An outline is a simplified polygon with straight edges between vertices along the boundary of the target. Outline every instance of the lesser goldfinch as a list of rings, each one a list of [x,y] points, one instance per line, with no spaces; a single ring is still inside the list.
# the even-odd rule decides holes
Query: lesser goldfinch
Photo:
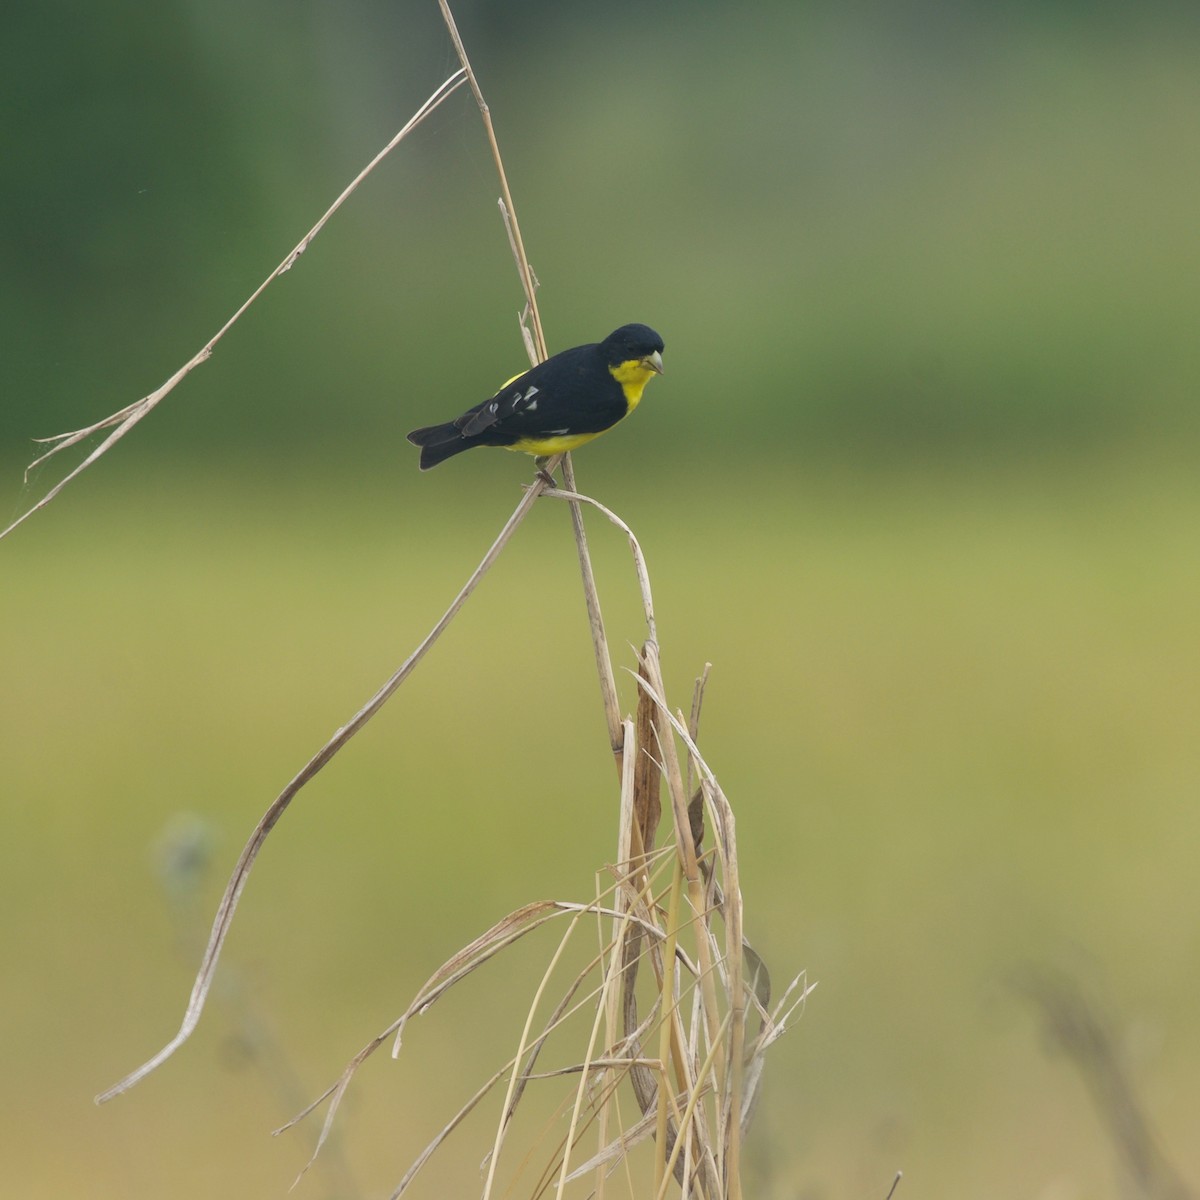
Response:
[[[653,329],[639,323],[622,326],[600,342],[582,345],[561,352],[507,382],[494,396],[471,408],[451,422],[417,429],[406,435],[409,441],[421,447],[420,470],[427,470],[454,455],[475,446],[497,446],[542,457],[577,448],[613,426],[637,407],[648,379],[662,371],[663,340]]]

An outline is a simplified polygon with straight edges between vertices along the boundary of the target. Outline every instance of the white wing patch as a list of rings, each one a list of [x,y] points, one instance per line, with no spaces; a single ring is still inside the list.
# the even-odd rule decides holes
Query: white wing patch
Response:
[[[526,391],[514,390],[506,399],[501,419],[527,412],[537,411],[537,402],[534,398],[539,392],[537,385],[531,385]],[[493,401],[490,408],[494,407],[497,402]]]
[[[465,437],[475,436],[487,429],[511,417],[537,410],[538,402],[534,398],[539,392],[537,385],[531,385],[523,392],[517,389],[502,397],[498,395],[476,411],[466,414],[456,422]]]

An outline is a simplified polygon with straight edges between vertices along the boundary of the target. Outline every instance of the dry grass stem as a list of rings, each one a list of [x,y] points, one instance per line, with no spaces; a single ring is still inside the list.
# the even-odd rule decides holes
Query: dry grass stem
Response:
[[[548,355],[547,343],[536,297],[537,280],[528,259],[508,180],[490,112],[447,0],[437,0],[445,23],[481,114],[502,192],[499,205],[527,303],[520,324],[531,362],[540,364]],[[615,678],[605,636],[597,588],[588,550],[582,517],[577,504],[572,504],[572,519],[607,726],[619,775],[621,768],[621,731],[619,706],[616,697]],[[561,456],[565,484],[572,492],[576,489],[570,454]],[[552,475],[560,460],[557,456],[545,469]]]
[[[249,875],[265,840],[298,793],[385,704],[438,639],[493,564],[546,485],[540,478],[527,490],[490,548],[431,632],[350,721],[338,729],[271,803],[243,848],[217,910],[207,946],[178,1033],[158,1053],[95,1099],[102,1104],[137,1084],[170,1057],[190,1036],[200,1019],[220,954]]]
[[[390,1200],[399,1200],[425,1165],[450,1135],[490,1092],[509,1070],[512,1064],[506,1064],[497,1071],[470,1099],[425,1148],[413,1163],[391,1195]]]
[[[547,967],[539,984],[527,1014],[514,1064],[504,1105],[506,1114],[510,1112],[514,1093],[519,1078],[518,1064],[524,1059],[534,1018],[539,1002],[562,955],[565,951],[579,920],[578,914],[569,925]],[[483,1193],[484,1200],[491,1196],[501,1148],[508,1125],[508,1120],[502,1120],[498,1126],[493,1148],[487,1164],[487,1175]]]
[[[405,1027],[411,1018],[426,1013],[441,997],[504,949],[557,917],[570,915],[575,918],[592,911],[607,916],[617,916],[616,910],[602,906],[552,901],[541,901],[528,904],[510,914],[451,956],[419,990],[402,1015],[361,1049],[344,1068],[338,1080],[289,1121],[274,1131],[276,1136],[293,1127],[327,1100],[331,1102],[312,1156],[300,1174],[307,1172],[325,1145],[344,1096],[361,1066],[387,1041],[394,1038],[393,1056],[399,1053]],[[511,1071],[521,1060],[515,1056],[497,1073],[496,1080]],[[651,925],[639,922],[645,932],[659,938],[665,935]],[[564,1021],[572,1012],[567,1012],[559,1017]]]
[[[547,489],[544,495],[548,498],[568,500],[571,504],[573,514],[577,513],[581,504],[591,505],[627,535],[633,557],[650,640],[657,643],[657,624],[655,618],[653,600],[648,569],[640,543],[630,527],[613,511],[595,499],[574,490],[573,483],[569,482],[566,489]],[[603,659],[611,674],[611,664],[606,652]],[[611,684],[615,704],[615,683]],[[564,474],[569,465],[564,462]]]
[[[490,111],[468,57],[458,28],[447,0],[438,0],[439,6],[462,68],[465,73],[483,120],[502,191],[503,211],[533,326],[536,355],[539,362],[547,357],[547,345],[536,301],[536,282],[526,254],[514,205],[493,124]]]
[[[566,490],[558,494],[570,500],[570,510],[590,627],[592,634],[595,659],[611,749],[616,759],[618,773],[622,773],[623,738],[620,709],[617,697],[615,678],[601,611],[597,587],[588,549],[583,517],[580,503],[583,499],[576,491],[575,475],[571,457],[568,453],[564,458],[562,468]]]
[[[586,1092],[589,1072],[596,1068],[595,1054],[596,1044],[607,1010],[606,1005],[598,1004],[592,1024],[583,1069],[576,1093],[566,1142],[570,1147],[575,1144],[577,1128]],[[615,955],[610,955],[602,994],[616,996],[621,960]],[[569,1155],[564,1153],[556,1196],[560,1200],[565,1189],[569,1166]],[[627,912],[617,933],[617,941],[621,939],[630,919]]]
[[[207,360],[220,340],[276,278],[287,272],[334,214],[383,159],[451,94],[467,82],[466,73],[460,69],[447,78],[431,95],[406,124],[348,185],[312,228],[204,346],[157,389],[115,413],[82,429],[35,440],[52,446],[26,467],[25,482],[38,466],[62,451],[106,429],[112,429],[111,433],[43,497],[0,532],[0,540],[12,532],[31,516],[49,504],[67,485],[107,452],[145,417],[193,370]]]

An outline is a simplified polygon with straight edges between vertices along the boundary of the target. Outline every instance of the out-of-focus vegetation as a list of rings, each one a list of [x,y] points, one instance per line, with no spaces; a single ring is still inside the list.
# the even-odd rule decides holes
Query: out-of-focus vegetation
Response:
[[[821,985],[777,1052],[750,1150],[756,1197],[884,1195],[897,1167],[922,1194],[1117,1195],[1115,1156],[1071,1067],[1045,1055],[1031,1011],[1005,984],[1024,963],[1054,961],[1105,999],[1130,1075],[1182,1172],[1199,1182],[1196,870],[1200,761],[1196,295],[1200,29],[1195,14],[1154,6],[610,6],[460,6],[459,20],[495,115],[555,349],[645,319],[665,334],[667,368],[632,421],[577,457],[580,482],[634,525],[650,558],[668,673],[680,704],[704,660],[715,663],[702,740],[738,811],[750,935],[780,976],[804,966]],[[528,463],[482,451],[420,477],[404,430],[457,411],[521,365],[515,282],[477,113],[461,94],[399,151],[190,379],[112,455],[0,547],[0,805],[7,834],[0,841],[0,1057],[13,1097],[0,1194],[115,1197],[281,1194],[307,1153],[302,1136],[266,1137],[292,1110],[292,1081],[229,1049],[230,1010],[218,1003],[176,1062],[102,1111],[89,1099],[172,1033],[197,959],[154,872],[154,844],[180,812],[204,818],[215,862],[188,919],[205,923],[242,840],[275,792],[420,640],[510,511]],[[19,482],[32,437],[82,425],[146,393],[199,348],[454,64],[434,6],[113,5],[25,7],[7,16],[0,229],[1,455],[11,516],[39,494]],[[230,978],[272,1029],[305,1098],[320,1090],[447,954],[513,906],[539,896],[585,897],[611,848],[613,784],[565,510],[544,502],[426,664],[278,826],[251,883],[229,948]],[[541,966],[534,951],[494,974],[487,1020],[469,992],[411,1027],[400,1065],[372,1064],[340,1122],[361,1195],[378,1195],[510,1048]],[[597,570],[614,646],[643,635],[623,541],[595,527]],[[469,1193],[489,1116],[472,1127],[422,1195]]]

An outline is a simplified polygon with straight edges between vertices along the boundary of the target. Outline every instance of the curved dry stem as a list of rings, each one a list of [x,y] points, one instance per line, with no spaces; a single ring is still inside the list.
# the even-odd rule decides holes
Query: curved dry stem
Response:
[[[485,575],[547,484],[539,478],[530,486],[486,554],[436,625],[406,660],[360,710],[325,743],[269,806],[241,852],[218,909],[179,1032],[157,1054],[95,1099],[101,1104],[128,1090],[162,1064],[190,1037],[200,1019],[215,970],[242,892],[264,841],[297,794],[345,745],[378,712],[435,643]]]
[[[572,460],[569,453],[564,456],[562,469],[565,486],[561,496],[570,500],[570,509],[594,649],[594,653],[611,748],[616,759],[618,774],[622,773],[624,734],[616,689],[615,676],[601,612],[597,586],[588,548],[580,501],[584,498],[577,494]],[[603,511],[629,532],[628,528],[607,510]],[[654,634],[652,611],[649,617],[652,638]],[[600,508],[596,501],[588,501]]]
[[[532,902],[513,912],[449,958],[418,991],[403,1014],[361,1048],[344,1068],[338,1080],[273,1133],[278,1136],[294,1126],[331,1098],[314,1149],[296,1181],[310,1170],[326,1144],[344,1096],[361,1066],[387,1041],[393,1038],[395,1055],[409,1019],[424,1013],[451,989],[512,944],[556,918],[569,915],[576,921],[589,913],[605,918],[620,919],[649,936],[653,945],[666,938],[665,932],[646,919],[602,905],[599,899],[589,904],[555,901]],[[417,1160],[401,1182],[395,1196],[404,1190],[435,1148],[460,1120],[503,1076],[518,1071],[524,1054],[525,1064],[510,1091],[498,1136],[502,1137],[521,1091],[532,1076],[532,1065],[551,1034],[601,993],[597,987],[572,1004],[570,994],[557,1006],[532,1046],[509,1059]],[[576,980],[571,992],[575,992],[597,963],[594,959]],[[631,1065],[628,1059],[613,1060],[625,1069]],[[584,1070],[584,1065],[566,1071]]]
[[[521,317],[520,325],[531,361],[536,365],[549,355],[536,297],[538,282],[527,256],[490,111],[470,62],[447,0],[439,0],[439,7],[483,120],[502,192],[499,205],[526,300],[526,308]],[[620,711],[616,693],[615,678],[602,619],[597,587],[588,549],[582,516],[577,503],[572,503],[572,519],[610,744],[620,776],[623,743]],[[571,456],[563,456],[563,480],[570,491],[576,490]],[[532,332],[526,323],[526,316],[532,325]]]
[[[542,901],[525,905],[498,922],[474,941],[451,956],[419,990],[403,1014],[367,1043],[347,1064],[337,1081],[285,1124],[274,1131],[275,1136],[284,1133],[306,1117],[327,1099],[332,1099],[312,1154],[298,1176],[297,1181],[312,1167],[328,1140],[340,1105],[358,1070],[389,1039],[395,1037],[397,1047],[409,1019],[425,1012],[453,987],[508,946],[555,918],[570,913],[577,917],[579,907],[552,901]],[[511,1059],[502,1070],[506,1072],[514,1065]]]
[[[489,109],[468,57],[463,42],[447,0],[438,0],[440,9],[460,62],[481,114],[501,186],[504,217],[508,229],[532,324],[537,360],[542,362],[547,356],[547,346],[535,296],[536,282],[526,254],[514,205]]]
[[[157,389],[132,404],[85,428],[36,440],[54,445],[25,468],[26,484],[32,470],[58,453],[105,429],[114,430],[90,454],[36,503],[0,532],[0,540],[12,532],[31,516],[49,504],[68,484],[107,452],[157,406],[189,373],[208,359],[219,341],[276,278],[288,271],[333,215],[382,160],[435,109],[467,80],[465,71],[460,69],[447,78],[431,95],[406,124],[342,192],[320,219],[218,331],[196,354]]]
[[[724,1088],[726,1125],[723,1149],[730,1200],[740,1197],[740,1144],[745,1122],[750,1113],[742,1101],[746,994],[742,964],[743,949],[742,906],[737,866],[736,829],[733,811],[714,775],[701,755],[687,726],[666,704],[656,654],[651,653],[651,666],[648,679],[635,674],[639,686],[652,697],[661,715],[685,745],[700,774],[705,797],[711,808],[718,833],[716,840],[725,876],[726,892],[723,908],[726,927],[725,969],[728,973],[728,989],[730,1022],[730,1042],[727,1061],[729,1076]]]
[[[647,622],[649,639],[657,643],[657,630],[648,568],[640,543],[630,527],[614,512],[596,499],[571,489],[552,488],[546,490],[544,494],[547,498],[568,500],[574,506],[585,503],[598,510],[613,524],[623,531],[629,540],[630,548],[634,560],[644,613]]]
[[[449,1136],[493,1089],[511,1068],[511,1063],[507,1063],[495,1072],[489,1080],[485,1082],[451,1120],[439,1132],[414,1161],[390,1196],[388,1200],[399,1200],[429,1160]]]
[[[582,913],[577,913],[560,940],[559,944],[546,967],[536,989],[522,1029],[504,1102],[504,1113],[510,1112],[514,1093],[521,1075],[520,1064],[525,1058],[530,1042],[535,1014],[560,959],[564,953],[582,917]],[[508,1122],[502,1120],[497,1128],[492,1149],[487,1160],[486,1178],[482,1194],[484,1200],[491,1198],[501,1150],[509,1127]]]

